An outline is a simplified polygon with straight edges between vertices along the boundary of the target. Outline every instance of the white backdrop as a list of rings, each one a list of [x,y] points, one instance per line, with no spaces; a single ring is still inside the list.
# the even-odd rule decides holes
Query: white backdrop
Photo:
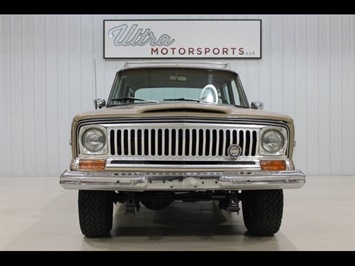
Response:
[[[93,109],[93,99],[97,97],[107,98],[116,70],[123,66],[125,60],[103,59],[103,19],[262,19],[262,59],[241,59],[229,60],[233,69],[240,73],[249,101],[258,100],[264,102],[264,109],[288,114],[295,119],[296,133],[295,165],[307,175],[355,175],[355,107],[355,15],[0,15],[0,109],[0,176],[59,176],[69,165],[71,156],[69,142],[71,121],[74,115],[80,112]]]

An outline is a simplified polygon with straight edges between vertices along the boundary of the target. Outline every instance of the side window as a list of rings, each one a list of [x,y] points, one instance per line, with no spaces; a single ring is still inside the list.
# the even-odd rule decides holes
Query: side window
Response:
[[[133,91],[128,85],[125,80],[126,79],[121,79],[116,85],[115,90],[113,90],[112,98],[115,99],[123,97],[132,96],[133,96],[134,92]]]
[[[218,93],[219,94],[218,97],[219,95],[219,100],[221,103],[225,103],[229,104],[231,103],[231,99],[230,96],[231,96],[227,85],[223,85],[225,86],[222,86]]]
[[[234,79],[231,83],[232,89],[234,100],[234,104],[237,105],[241,105],[241,101],[239,95],[239,91],[235,82],[235,81]]]

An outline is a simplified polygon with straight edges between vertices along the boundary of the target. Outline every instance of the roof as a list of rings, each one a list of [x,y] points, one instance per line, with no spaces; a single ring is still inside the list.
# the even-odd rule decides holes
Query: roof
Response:
[[[160,61],[153,60],[155,61],[129,61],[124,64],[124,68],[145,67],[196,67],[207,68],[222,69],[226,69],[230,70],[231,69],[229,63],[224,62],[212,61],[206,61],[184,60],[185,61],[179,60],[172,61],[168,60]]]

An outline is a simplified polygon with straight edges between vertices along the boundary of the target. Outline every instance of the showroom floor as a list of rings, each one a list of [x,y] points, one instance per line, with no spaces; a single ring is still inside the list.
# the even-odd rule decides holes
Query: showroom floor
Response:
[[[125,214],[123,206],[119,204],[115,205],[114,224],[110,238],[87,238],[82,235],[79,227],[77,209],[77,190],[64,190],[59,184],[59,178],[53,177],[0,177],[0,251],[355,251],[355,176],[311,176],[306,178],[306,185],[300,189],[292,189],[284,190],[284,210],[281,228],[273,237],[253,237],[246,234],[242,214],[219,211],[215,204],[210,202],[187,203],[175,202],[166,209],[154,212],[143,207],[135,214]]]

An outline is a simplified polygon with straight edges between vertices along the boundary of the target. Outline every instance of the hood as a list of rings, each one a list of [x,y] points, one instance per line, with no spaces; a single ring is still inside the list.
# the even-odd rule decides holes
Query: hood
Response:
[[[220,117],[227,118],[246,118],[274,120],[279,120],[287,122],[293,122],[292,118],[286,115],[273,112],[269,112],[262,110],[240,108],[230,105],[203,103],[178,102],[180,103],[153,103],[131,104],[105,108],[81,113],[74,117],[74,121],[78,122],[79,120],[95,118],[111,118],[115,117],[120,118],[125,118],[129,117],[136,118],[159,117],[170,117],[178,116],[195,117],[207,117],[216,118]]]

